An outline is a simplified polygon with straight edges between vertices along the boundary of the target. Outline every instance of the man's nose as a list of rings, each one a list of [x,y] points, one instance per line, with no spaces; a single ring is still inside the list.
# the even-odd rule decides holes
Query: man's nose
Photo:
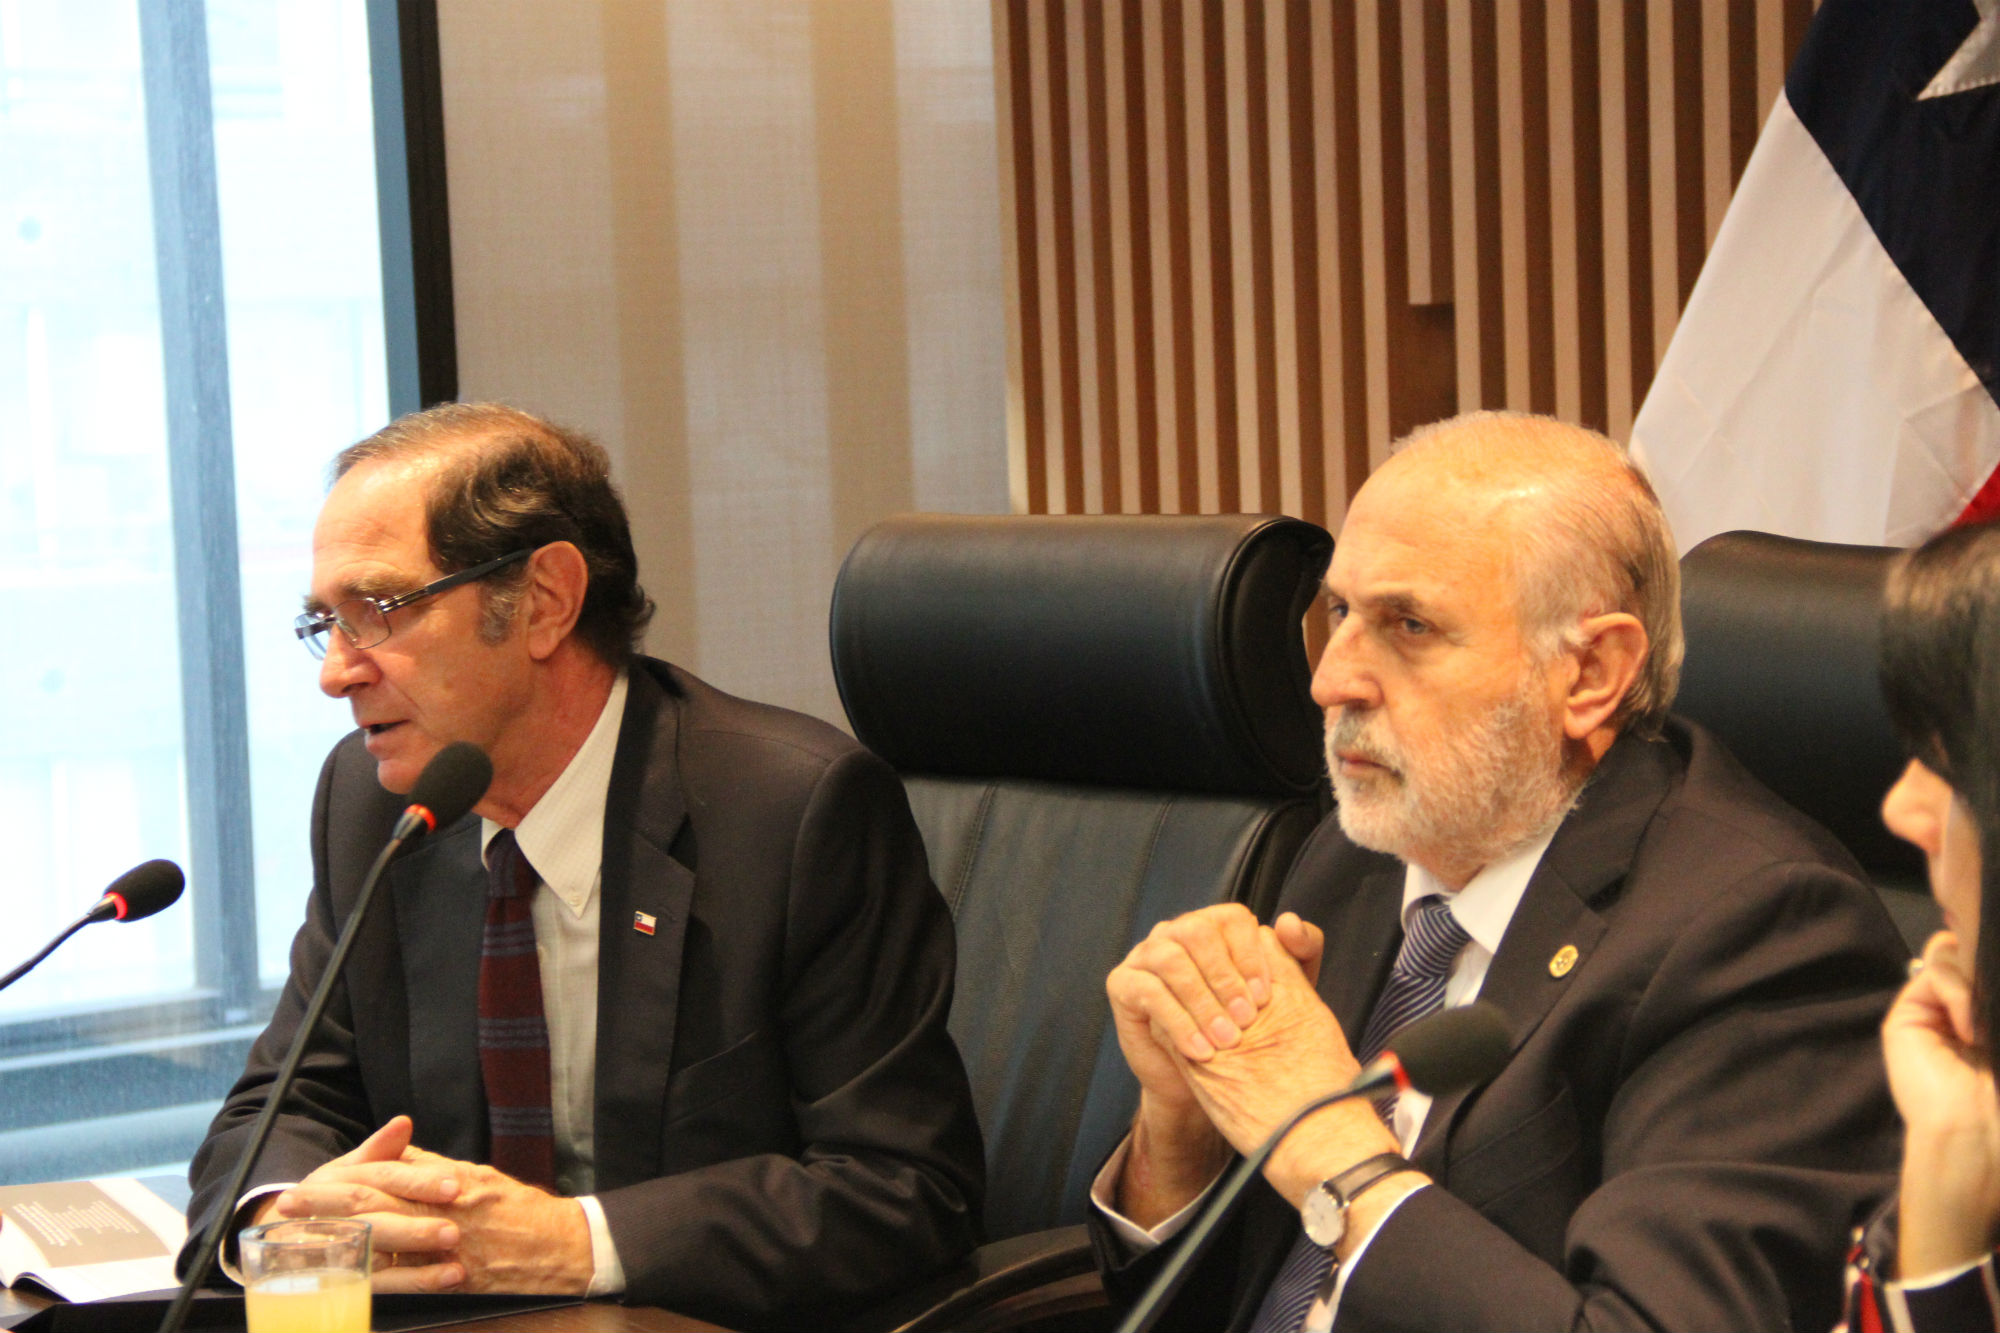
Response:
[[[1311,690],[1314,701],[1324,710],[1352,707],[1371,708],[1381,703],[1379,685],[1365,658],[1364,627],[1350,614],[1335,624],[1313,675]]]
[[[372,658],[366,650],[355,647],[338,627],[331,627],[325,632],[326,652],[320,663],[319,686],[331,698],[342,698],[372,679],[374,672]]]

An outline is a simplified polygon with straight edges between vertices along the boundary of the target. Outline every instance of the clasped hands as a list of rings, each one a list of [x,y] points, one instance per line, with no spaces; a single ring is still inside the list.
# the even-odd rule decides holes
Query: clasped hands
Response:
[[[586,1294],[594,1272],[589,1228],[580,1204],[520,1182],[491,1167],[451,1159],[411,1145],[412,1121],[397,1115],[350,1152],[321,1166],[299,1183],[260,1202],[255,1223],[310,1217],[353,1217],[371,1223],[376,1266],[372,1285],[380,1292],[444,1291]]]
[[[1146,1228],[1181,1208],[1213,1178],[1231,1151],[1249,1154],[1299,1106],[1350,1081],[1360,1069],[1337,1020],[1315,990],[1324,942],[1323,932],[1289,912],[1266,928],[1242,905],[1224,904],[1189,913],[1156,926],[1107,978],[1107,990],[1122,1051],[1142,1086],[1141,1104],[1119,1189],[1120,1212]],[[1271,1157],[1264,1174],[1280,1195],[1297,1205],[1317,1183],[1377,1153],[1398,1151],[1397,1141],[1366,1102],[1337,1103],[1307,1119]]]

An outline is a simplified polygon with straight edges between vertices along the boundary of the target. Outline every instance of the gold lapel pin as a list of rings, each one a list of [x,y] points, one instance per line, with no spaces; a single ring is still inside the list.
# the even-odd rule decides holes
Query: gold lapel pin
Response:
[[[1565,944],[1553,955],[1548,964],[1548,969],[1551,976],[1559,979],[1565,976],[1573,969],[1580,957],[1579,952],[1575,946]]]

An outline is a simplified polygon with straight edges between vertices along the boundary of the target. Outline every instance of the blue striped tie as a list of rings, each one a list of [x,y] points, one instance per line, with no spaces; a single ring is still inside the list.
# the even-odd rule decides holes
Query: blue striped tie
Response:
[[[1418,900],[1388,981],[1372,1012],[1357,1056],[1363,1066],[1375,1058],[1399,1029],[1441,1007],[1449,970],[1470,939],[1442,897],[1433,894]],[[1333,1254],[1313,1243],[1302,1230],[1251,1324],[1251,1333],[1292,1333],[1299,1329],[1333,1270]],[[1377,1102],[1378,1110],[1386,1121],[1393,1112],[1396,1097],[1393,1093]]]

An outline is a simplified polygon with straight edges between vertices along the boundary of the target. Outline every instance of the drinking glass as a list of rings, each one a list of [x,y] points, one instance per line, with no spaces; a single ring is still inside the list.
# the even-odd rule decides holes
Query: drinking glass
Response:
[[[270,1223],[244,1231],[240,1241],[240,1260],[246,1286],[246,1311],[249,1333],[369,1333],[371,1241],[369,1223],[351,1219],[300,1219]]]

